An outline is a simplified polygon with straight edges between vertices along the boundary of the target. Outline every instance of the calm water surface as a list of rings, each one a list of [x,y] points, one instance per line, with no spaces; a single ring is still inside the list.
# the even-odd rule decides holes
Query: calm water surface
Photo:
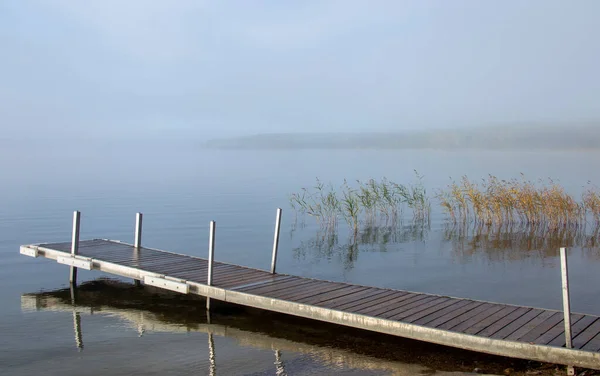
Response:
[[[521,230],[513,233],[485,233],[449,227],[435,205],[430,226],[405,226],[390,232],[378,229],[362,231],[355,245],[342,227],[335,238],[322,234],[312,221],[297,221],[289,208],[287,195],[315,182],[315,177],[338,184],[344,179],[388,178],[398,182],[412,182],[414,168],[425,176],[425,184],[430,192],[465,174],[474,179],[490,174],[509,179],[524,173],[532,180],[550,177],[557,179],[569,192],[578,195],[588,181],[600,183],[600,170],[594,169],[600,154],[565,152],[328,151],[209,151],[180,147],[89,145],[68,149],[53,145],[0,150],[2,181],[0,188],[0,298],[0,368],[3,374],[77,374],[84,365],[90,374],[186,374],[196,370],[198,374],[248,375],[281,374],[282,363],[289,374],[402,374],[436,370],[436,366],[372,353],[362,354],[332,340],[324,345],[292,337],[289,330],[252,331],[253,323],[238,324],[246,314],[228,316],[212,323],[175,319],[156,320],[162,311],[142,305],[124,308],[105,304],[102,314],[85,313],[94,304],[83,302],[78,312],[85,345],[82,351],[75,346],[73,310],[65,299],[56,302],[53,309],[32,310],[32,304],[47,297],[26,295],[42,291],[58,291],[67,285],[67,269],[47,260],[33,260],[18,254],[19,244],[70,240],[71,214],[76,209],[82,212],[81,238],[100,237],[132,241],[135,211],[144,212],[144,244],[203,257],[207,253],[208,221],[217,221],[216,259],[264,269],[269,267],[275,208],[284,208],[278,271],[302,276],[547,308],[561,308],[557,247],[570,244],[572,310],[600,315],[600,252],[593,234],[562,234],[562,240]],[[96,272],[80,272],[80,280],[93,280],[103,276]],[[151,317],[140,338],[138,327],[143,316]]]

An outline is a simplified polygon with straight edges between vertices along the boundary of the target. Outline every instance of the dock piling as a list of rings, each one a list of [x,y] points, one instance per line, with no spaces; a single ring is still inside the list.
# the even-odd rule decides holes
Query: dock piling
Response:
[[[74,211],[73,216],[72,242],[71,245],[71,255],[75,257],[78,253],[79,248],[80,230],[80,211]],[[71,266],[70,269],[69,281],[71,285],[76,285],[77,281],[77,269],[75,266]]]
[[[216,225],[215,221],[211,221],[209,228],[209,249],[208,268],[207,285],[212,287],[213,267],[214,254],[215,242],[215,229]],[[206,305],[207,310],[210,310],[210,298],[207,296]]]
[[[568,263],[567,259],[566,248],[562,247],[560,250],[561,276],[562,282],[562,289],[563,307],[564,319],[566,347],[568,349],[572,348],[571,318],[570,299],[569,287],[568,274]],[[575,374],[573,366],[567,366],[567,375],[573,375]]]
[[[278,207],[277,211],[274,238],[272,255],[271,272],[273,274],[275,274],[276,270],[277,255],[280,233],[280,228],[282,209]]]
[[[137,213],[136,214],[136,219],[134,245],[135,248],[140,248],[141,246],[142,232],[142,228],[143,214],[139,212]]]
[[[134,237],[134,255],[135,259],[139,258],[139,253],[141,245],[142,235],[142,229],[143,215],[141,212],[137,212],[136,217]],[[134,278],[134,285],[138,287],[141,286],[140,280]]]

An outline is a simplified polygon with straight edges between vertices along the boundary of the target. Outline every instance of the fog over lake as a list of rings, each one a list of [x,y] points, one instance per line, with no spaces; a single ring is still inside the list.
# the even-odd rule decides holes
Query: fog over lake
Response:
[[[144,212],[144,243],[152,247],[206,257],[209,220],[218,222],[216,259],[262,269],[269,268],[276,208],[284,209],[278,271],[306,277],[561,310],[558,248],[568,246],[573,311],[599,315],[600,248],[591,206],[580,205],[586,214],[564,226],[524,223],[481,224],[474,217],[456,222],[440,203],[439,194],[464,176],[479,184],[492,176],[508,185],[515,179],[556,189],[579,204],[600,186],[600,106],[598,1],[386,1],[374,5],[363,1],[229,2],[114,0],[95,2],[26,0],[0,3],[0,172],[0,281],[0,333],[0,373],[14,375],[45,374],[75,375],[84,367],[94,374],[208,373],[249,375],[292,374],[399,374],[464,372],[479,368],[500,374],[514,362],[431,346],[418,347],[412,342],[385,338],[389,351],[362,351],[380,339],[326,325],[302,335],[306,323],[271,315],[272,327],[261,326],[261,314],[231,310],[209,324],[203,312],[194,312],[195,302],[176,302],[172,295],[157,297],[129,289],[130,280],[99,282],[103,273],[80,271],[79,278],[87,289],[76,309],[69,310],[67,269],[46,260],[25,258],[17,253],[21,244],[70,240],[72,210],[82,211],[81,237],[132,240],[135,212]],[[318,180],[340,192],[344,184],[386,180],[413,187],[417,170],[432,208],[425,220],[415,221],[408,206],[398,222],[360,220],[356,233],[340,215],[334,232],[323,228],[314,216],[301,214],[290,205],[291,194],[314,188]],[[523,372],[531,365],[514,363]]]

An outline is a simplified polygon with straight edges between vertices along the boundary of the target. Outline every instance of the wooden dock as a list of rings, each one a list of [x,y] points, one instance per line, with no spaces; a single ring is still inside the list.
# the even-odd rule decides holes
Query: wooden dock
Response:
[[[99,239],[78,241],[78,224],[72,242],[21,246],[21,253],[33,257],[45,257],[75,268],[95,270],[140,281],[146,284],[182,293],[196,294],[221,301],[423,341],[496,355],[595,369],[600,369],[600,317],[574,313],[570,315],[571,349],[567,344],[563,312],[559,311],[495,303],[306,278],[261,270],[209,260],[145,247],[132,245],[116,241]]]

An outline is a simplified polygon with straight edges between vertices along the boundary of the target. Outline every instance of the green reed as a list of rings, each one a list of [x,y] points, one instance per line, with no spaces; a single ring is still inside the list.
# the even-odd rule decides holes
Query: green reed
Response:
[[[350,185],[346,179],[337,190],[332,184],[326,184],[317,178],[314,186],[310,188],[303,188],[300,192],[291,194],[289,199],[292,209],[298,214],[311,216],[326,230],[336,230],[339,218],[343,219],[356,235],[361,225],[370,226],[395,226],[401,219],[405,207],[412,211],[414,221],[428,221],[431,208],[430,201],[423,183],[423,177],[415,171],[416,183],[405,185],[393,182],[385,178],[378,181],[373,179],[363,182],[357,180],[354,186]]]

